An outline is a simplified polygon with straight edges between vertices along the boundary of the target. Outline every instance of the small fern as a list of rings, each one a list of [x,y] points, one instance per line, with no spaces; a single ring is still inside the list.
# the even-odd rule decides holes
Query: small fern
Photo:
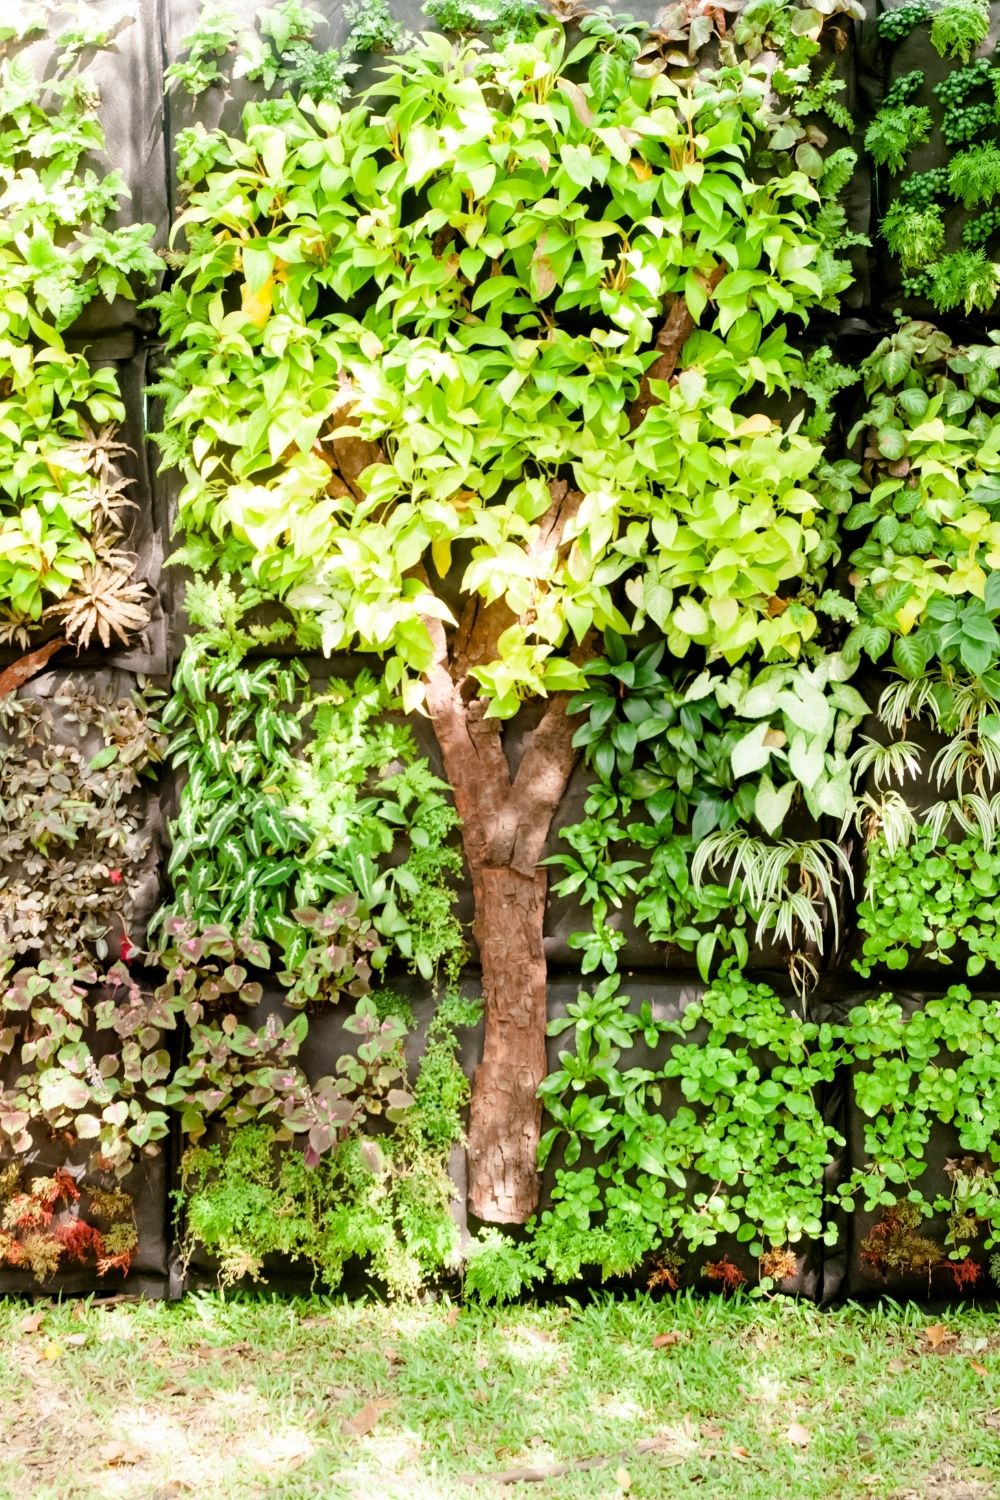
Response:
[[[817,185],[823,198],[828,200],[836,198],[852,178],[856,170],[858,159],[857,152],[847,146],[835,151],[825,158],[823,169],[817,180]]]
[[[931,298],[938,311],[946,312],[961,305],[967,315],[976,310],[985,312],[992,308],[1000,291],[1000,265],[989,260],[982,249],[958,251],[945,257],[931,268],[932,287]]]
[[[945,227],[943,212],[936,204],[922,210],[913,208],[897,199],[890,207],[882,221],[881,233],[891,251],[899,260],[905,271],[926,266],[937,259],[944,247]]]
[[[990,27],[989,7],[985,0],[943,0],[933,16],[930,35],[931,43],[942,58],[957,58],[966,64],[975,50],[988,36]]]
[[[486,1304],[499,1305],[515,1300],[543,1275],[544,1271],[527,1246],[518,1244],[497,1229],[481,1229],[477,1239],[468,1247],[464,1283],[466,1293]]]
[[[845,131],[853,132],[854,122],[850,112],[838,96],[845,88],[844,81],[834,78],[835,64],[831,63],[820,78],[802,90],[796,104],[796,113],[801,117],[824,112],[831,121]]]
[[[837,363],[829,347],[824,345],[812,354],[803,367],[798,380],[801,388],[814,404],[814,411],[802,428],[809,437],[822,438],[828,434],[833,422],[832,402],[839,391],[849,387],[857,381],[857,371],[852,367]]]
[[[968,209],[990,203],[1000,192],[1000,147],[993,143],[989,143],[971,147],[955,154],[949,163],[948,180],[949,191]]]
[[[893,173],[900,171],[905,164],[907,154],[916,146],[929,140],[932,127],[932,117],[929,109],[923,106],[901,105],[892,108],[882,107],[874,117],[865,134],[865,147],[877,165],[884,165]]]

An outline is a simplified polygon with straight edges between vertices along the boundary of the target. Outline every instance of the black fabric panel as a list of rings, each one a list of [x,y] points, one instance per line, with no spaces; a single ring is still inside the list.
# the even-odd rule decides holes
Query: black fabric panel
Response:
[[[855,130],[847,131],[824,116],[816,117],[813,122],[827,138],[824,155],[848,146],[857,152],[857,162],[851,179],[839,198],[845,210],[849,232],[862,235],[870,234],[872,183],[870,166],[863,149],[864,122],[871,83],[868,73],[867,22],[860,23],[838,16],[832,18],[822,34],[820,50],[811,63],[813,76],[819,78],[832,66],[834,78],[845,85],[837,100],[851,113]],[[840,296],[843,312],[857,312],[869,306],[871,299],[869,250],[859,245],[848,253],[855,281]]]
[[[169,1165],[165,1152],[144,1159],[118,1185],[132,1196],[139,1239],[136,1255],[128,1273],[114,1271],[100,1277],[94,1267],[72,1267],[41,1283],[30,1272],[0,1268],[0,1295],[22,1296],[127,1292],[156,1297],[166,1295],[168,1259],[166,1212],[170,1187]],[[28,1177],[52,1175],[57,1169],[73,1167],[88,1156],[86,1141],[67,1154],[55,1141],[41,1141],[38,1148],[25,1156]],[[79,1181],[83,1217],[87,1218],[87,1190],[91,1179],[85,1175]]]
[[[154,768],[149,773],[131,795],[129,804],[137,810],[140,836],[149,842],[143,857],[126,866],[124,872],[128,885],[124,908],[132,944],[138,948],[145,947],[147,924],[162,900],[162,878],[164,842],[163,821]],[[135,676],[109,668],[88,672],[79,669],[65,670],[60,668],[47,670],[19,690],[20,698],[51,702],[68,681],[79,681],[81,688],[103,693],[108,690],[118,698],[127,699],[137,686]],[[78,726],[66,722],[58,705],[51,703],[54,724],[53,743],[81,745]],[[123,931],[118,917],[110,916],[109,942],[113,961],[117,956]],[[92,730],[82,745],[92,754],[103,748],[103,740]],[[30,954],[18,961],[29,963]]]
[[[829,1261],[828,1284],[824,1286],[824,1301],[839,1293],[857,1300],[870,1300],[885,1295],[905,1301],[960,1297],[948,1272],[935,1269],[931,1277],[922,1272],[880,1274],[865,1261],[863,1244],[882,1216],[882,1209],[866,1211],[861,1193],[855,1195],[855,1211],[849,1215],[837,1211],[844,1227],[840,1252]],[[947,1197],[951,1189],[945,1167],[947,1160],[968,1155],[959,1145],[957,1129],[941,1122],[932,1123],[924,1155],[926,1169],[914,1184],[929,1201],[941,1193]],[[855,1102],[853,1079],[866,1068],[863,1063],[853,1063],[843,1078],[847,1143],[844,1180],[856,1169],[864,1171],[870,1162],[865,1149],[866,1117]],[[874,985],[831,1000],[825,1010],[826,1018],[844,1024],[851,1008],[875,992]],[[936,1215],[921,1222],[915,1232],[932,1240],[941,1247],[941,1258],[947,1259],[947,1215]],[[899,987],[890,990],[906,1019],[922,1010],[929,996]],[[889,1184],[900,1200],[905,1199],[905,1186]],[[950,1058],[940,1053],[936,1063],[947,1067]]]
[[[354,1002],[347,1000],[340,1005],[309,1016],[309,1030],[298,1058],[310,1083],[335,1074],[338,1057],[355,1051],[358,1038],[344,1028],[354,1011]],[[437,1001],[426,983],[415,976],[395,972],[374,988],[392,989],[412,1006],[415,1024],[404,1039],[404,1052],[411,1081],[416,1075]],[[175,1250],[172,1257],[171,1284],[174,1296],[189,1288],[215,1285],[218,1263],[199,1246],[185,1272]],[[311,1268],[273,1256],[264,1263],[267,1286],[291,1294],[307,1291],[313,1284]],[[282,991],[277,988],[272,975],[260,974],[266,989],[260,1004],[246,1014],[246,1023],[258,1027],[271,1015],[279,1014],[285,1022],[295,1017],[295,1010],[285,1005]],[[464,1148],[453,1148],[448,1168],[458,1194],[452,1208],[463,1244],[470,1237],[465,1207],[466,1162]],[[470,1078],[481,1055],[482,1023],[459,1031],[457,1056],[463,1070]],[[343,1287],[360,1291],[366,1284],[362,1267],[349,1267]],[[461,985],[461,993],[471,998],[481,993],[476,973],[467,973]],[[210,1127],[205,1140],[212,1142],[222,1138],[221,1126]],[[178,1159],[186,1143],[181,1137],[177,1143]]]
[[[146,387],[149,382],[149,350],[142,347],[128,364],[120,367],[120,382],[126,407],[126,418],[122,440],[128,443],[130,452],[126,457],[127,471],[134,481],[130,495],[136,502],[136,508],[128,512],[129,527],[123,543],[138,559],[136,572],[147,584],[152,596],[148,604],[150,619],[139,639],[127,649],[112,652],[109,662],[112,666],[152,676],[168,675],[170,668],[167,647],[167,622],[172,609],[173,575],[164,565],[168,547],[168,516],[152,477],[158,461],[158,453],[149,436],[146,412]]]
[[[343,1027],[352,1007],[345,1005],[310,1019],[310,1030],[299,1057],[311,1081],[335,1071],[337,1057],[353,1048],[354,1038]],[[621,988],[634,1012],[647,1000],[659,1020],[677,1019],[704,991],[703,984],[664,981],[651,974],[628,975]],[[716,1244],[685,1256],[684,1283],[717,1290],[717,1284],[704,1277],[704,1265],[729,1257],[752,1283],[757,1279],[757,1265],[746,1244],[739,1243],[734,1236],[722,1236]],[[394,975],[387,984],[411,1001],[417,1024],[405,1043],[406,1057],[413,1077],[436,1002],[419,980]],[[781,1290],[815,1300],[825,1288],[823,1246],[803,1240],[793,1247],[800,1263],[797,1275],[781,1284]],[[454,1209],[463,1241],[480,1229],[480,1222],[467,1214],[465,1203],[465,1152],[460,1148],[453,1150],[449,1168],[458,1196]],[[563,1017],[586,982],[568,976],[553,978],[549,986],[549,1015],[552,1020]],[[310,1270],[275,1261],[266,1267],[268,1285],[277,1290],[303,1290],[312,1283]],[[658,1068],[666,1061],[676,1040],[666,1037],[653,1053],[639,1038],[622,1060],[621,1067]],[[459,1061],[470,1077],[480,1055],[482,1025],[460,1033]],[[199,1251],[192,1258],[185,1287],[212,1285],[216,1268],[211,1257]],[[540,1212],[549,1205],[561,1159],[555,1150],[542,1174]],[[254,1024],[262,1023],[268,1014],[286,1012],[280,993],[270,987],[253,1015]],[[663,1081],[663,1112],[670,1115],[685,1103],[677,1080]],[[546,1040],[549,1068],[557,1067],[560,1052],[573,1045],[571,1032]],[[600,1285],[599,1271],[592,1267],[576,1285]],[[478,994],[476,975],[470,972],[462,984],[464,994]],[[707,1034],[707,1024],[691,1031],[684,1041],[696,1042]],[[712,1187],[712,1183],[691,1176],[691,1192]],[[183,1280],[175,1263],[172,1286],[179,1293]],[[594,1158],[584,1150],[580,1166],[593,1165]],[[782,986],[781,976],[774,976],[776,989]]]

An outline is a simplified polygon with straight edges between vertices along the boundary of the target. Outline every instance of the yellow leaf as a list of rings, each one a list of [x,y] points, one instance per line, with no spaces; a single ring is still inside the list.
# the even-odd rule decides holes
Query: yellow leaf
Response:
[[[431,550],[434,565],[439,575],[442,579],[446,578],[451,569],[452,555],[450,539],[437,540],[432,543]]]
[[[762,435],[770,432],[772,425],[771,419],[761,412],[747,417],[734,429],[733,436],[738,437],[757,435]]]
[[[963,591],[982,599],[985,593],[986,574],[972,555],[957,560],[953,576],[953,580],[956,586],[954,592]]]
[[[242,289],[242,312],[257,328],[262,328],[270,316],[272,310],[274,279],[269,277],[257,293],[251,293],[245,282]]]
[[[918,598],[913,598],[901,607],[896,613],[895,617],[902,635],[908,635],[913,628],[922,610],[922,601]]]
[[[990,525],[990,518],[988,513],[980,507],[972,507],[951,521],[952,525],[967,538],[978,540],[983,532]]]
[[[644,182],[650,180],[653,174],[652,166],[639,157],[633,156],[630,161],[630,165],[637,179]]]

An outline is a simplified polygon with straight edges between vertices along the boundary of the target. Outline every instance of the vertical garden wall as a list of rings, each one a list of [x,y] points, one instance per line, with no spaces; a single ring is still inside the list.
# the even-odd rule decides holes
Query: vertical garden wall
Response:
[[[992,331],[1000,277],[1000,10],[975,0],[929,0],[872,13],[854,1],[593,10],[502,0],[256,7],[148,3],[62,15],[26,7],[0,34],[0,1289],[180,1288],[192,1281],[374,1284],[402,1296],[451,1277],[486,1299],[580,1282],[955,1296],[992,1290],[1000,1219],[1000,633],[1000,355]]]

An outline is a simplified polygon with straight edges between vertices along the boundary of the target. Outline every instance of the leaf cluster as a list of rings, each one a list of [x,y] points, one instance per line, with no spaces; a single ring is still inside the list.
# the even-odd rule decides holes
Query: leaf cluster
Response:
[[[172,835],[169,870],[174,880],[174,901],[163,911],[205,927],[218,923],[277,945],[283,969],[297,972],[321,962],[323,944],[295,912],[346,900],[360,904],[359,917],[378,937],[365,948],[378,968],[392,949],[426,978],[455,971],[464,953],[462,933],[453,910],[453,891],[461,860],[451,841],[458,822],[440,783],[418,752],[410,729],[386,717],[387,693],[366,673],[349,683],[332,681],[317,693],[298,659],[247,661],[225,628],[191,636],[175,675],[173,696],[164,716],[172,763],[188,773]],[[302,998],[315,998],[311,977],[302,990]]]
[[[573,1045],[546,1080],[541,1091],[551,1125],[542,1140],[542,1159],[558,1149],[564,1168],[557,1169],[552,1201],[532,1226],[531,1255],[558,1280],[571,1280],[588,1264],[598,1264],[603,1276],[627,1273],[653,1253],[697,1251],[733,1234],[757,1256],[770,1248],[835,1234],[823,1221],[823,1172],[841,1138],[820,1114],[817,1089],[831,1078],[840,1055],[833,1028],[799,1020],[766,986],[754,985],[730,970],[675,1018],[656,1016],[648,1003],[633,1011],[612,975],[569,1007],[566,1018],[550,1024],[552,1034],[572,1031]],[[670,1046],[664,1061],[644,1067],[621,1065],[620,1058],[641,1037],[648,1049]],[[597,1164],[571,1170],[585,1147]]]
[[[571,946],[583,948],[583,972],[615,968],[623,937],[608,916],[630,899],[639,927],[652,940],[694,950],[704,979],[718,954],[731,950],[743,964],[749,951],[745,924],[756,923],[756,941],[772,930],[794,950],[801,931],[822,946],[824,923],[845,870],[833,844],[786,839],[770,845],[794,807],[803,804],[814,819],[846,820],[855,806],[848,752],[854,731],[868,709],[848,680],[850,669],[834,654],[798,664],[692,675],[674,664],[662,671],[663,646],[648,646],[629,658],[619,637],[606,637],[607,658],[588,665],[591,687],[573,700],[573,707],[589,714],[574,736],[601,780],[589,790],[585,821],[562,831],[573,852],[556,854],[548,861],[566,871],[554,890],[580,899],[591,909],[593,932],[571,936]],[[722,875],[729,885],[706,879],[709,872]]]
[[[156,856],[143,782],[164,755],[165,742],[155,715],[157,693],[143,684],[127,699],[109,685],[85,685],[80,678],[64,677],[39,694],[29,689],[0,698],[0,768],[5,792],[0,809],[0,964],[31,956],[83,962],[105,959],[118,938],[129,933],[146,898],[150,867]]]
[[[30,1176],[20,1163],[11,1163],[0,1172],[0,1265],[28,1272],[40,1283],[68,1267],[91,1266],[100,1277],[115,1271],[127,1273],[139,1243],[131,1197],[119,1188],[108,1191],[91,1182],[89,1194],[77,1185],[81,1174],[60,1167],[50,1177],[40,1173]]]
[[[84,354],[69,351],[62,334],[96,298],[134,300],[134,287],[154,278],[163,265],[150,247],[151,225],[113,223],[128,190],[118,170],[99,174],[92,163],[105,149],[99,98],[80,71],[76,50],[65,37],[51,76],[40,80],[28,58],[17,51],[0,59],[0,419],[0,632],[22,641],[43,617],[62,617],[64,632],[79,643],[128,639],[146,623],[145,588],[131,580],[135,561],[124,548],[125,482],[112,461],[123,449],[113,441],[114,429],[125,416],[113,368],[95,368]],[[88,35],[87,47],[105,43]]]
[[[249,573],[315,630],[326,653],[356,647],[385,656],[387,681],[414,707],[432,650],[427,621],[453,618],[433,579],[445,577],[456,554],[465,558],[462,592],[508,606],[514,622],[476,673],[494,714],[511,717],[524,697],[582,686],[571,652],[591,627],[629,633],[662,618],[674,652],[689,642],[734,661],[759,640],[774,658],[795,654],[812,624],[808,607],[767,615],[757,602],[794,577],[822,578],[844,489],[814,441],[755,412],[739,422],[731,403],[752,385],[787,390],[801,366],[774,320],[829,304],[846,281],[842,218],[820,219],[826,159],[797,128],[758,181],[749,168],[768,103],[749,72],[681,84],[638,72],[631,30],[594,18],[573,50],[555,26],[497,53],[431,37],[389,68],[364,105],[344,110],[309,100],[247,106],[241,137],[189,137],[183,155],[192,190],[178,229],[187,246],[175,285],[157,301],[171,356],[159,390],[166,400],[163,458],[185,470],[180,506],[187,561]],[[704,328],[690,343],[691,371],[662,398],[633,436],[627,424],[665,301],[679,296]],[[571,470],[585,498],[557,552],[536,545],[554,473]],[[713,499],[720,487],[732,493],[738,548]],[[343,472],[349,443],[364,459],[357,472]],[[290,328],[309,358],[286,358]],[[460,107],[441,80],[462,77]],[[715,557],[737,551],[739,564],[714,566]],[[454,331],[456,347],[430,355]],[[691,460],[677,473],[678,444]]]

